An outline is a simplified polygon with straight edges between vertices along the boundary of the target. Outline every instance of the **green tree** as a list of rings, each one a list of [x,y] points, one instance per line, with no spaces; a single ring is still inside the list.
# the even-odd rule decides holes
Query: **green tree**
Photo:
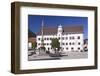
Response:
[[[34,50],[37,46],[37,43],[35,42],[33,44],[32,42],[32,47]]]
[[[52,41],[51,46],[53,46],[51,47],[55,49],[58,48],[56,49],[60,48],[60,44],[58,39],[57,38],[53,38]]]

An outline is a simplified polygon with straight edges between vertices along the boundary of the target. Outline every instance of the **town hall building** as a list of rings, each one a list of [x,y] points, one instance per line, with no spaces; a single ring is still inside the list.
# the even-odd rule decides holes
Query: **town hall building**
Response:
[[[83,50],[83,39],[84,41],[83,37],[84,33],[83,30],[83,26],[77,26],[79,25],[73,26],[72,25],[68,26],[69,25],[65,26],[60,25],[57,27],[42,27],[39,33],[37,34],[36,39],[37,44],[37,48],[38,50],[41,46],[41,44],[44,43],[44,46],[47,51],[52,51],[52,49],[53,49],[51,45],[52,39],[53,38],[57,38],[58,39],[60,44],[60,48],[63,49],[61,50],[65,52],[70,51],[79,51],[79,52]],[[42,41],[43,39],[43,42]]]

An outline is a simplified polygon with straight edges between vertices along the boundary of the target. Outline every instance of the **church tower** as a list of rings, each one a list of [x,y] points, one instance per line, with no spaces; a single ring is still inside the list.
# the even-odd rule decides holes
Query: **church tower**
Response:
[[[61,23],[58,27],[58,31],[57,35],[59,40],[61,49],[62,49],[62,37],[63,29],[61,25]]]
[[[58,36],[61,36],[63,31],[63,27],[62,29],[61,23],[58,27]]]

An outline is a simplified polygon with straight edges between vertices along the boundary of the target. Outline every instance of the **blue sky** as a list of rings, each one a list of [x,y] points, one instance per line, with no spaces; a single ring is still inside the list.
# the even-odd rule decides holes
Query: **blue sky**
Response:
[[[87,38],[88,36],[88,18],[86,17],[81,17],[67,16],[52,16],[38,15],[28,15],[28,27],[32,32],[37,33],[39,32],[41,27],[42,21],[43,19],[44,25],[45,26],[50,27],[48,26],[52,27],[56,27],[60,25],[61,24],[63,26],[70,26],[68,25],[74,26],[79,25],[83,25],[84,29],[84,38]]]

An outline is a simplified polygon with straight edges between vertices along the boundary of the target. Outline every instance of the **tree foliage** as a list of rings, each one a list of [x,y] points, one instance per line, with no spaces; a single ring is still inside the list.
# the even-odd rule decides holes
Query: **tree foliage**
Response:
[[[53,49],[54,48],[55,50],[55,48],[59,48],[60,46],[59,40],[57,38],[53,38],[52,41],[51,45]]]
[[[37,43],[35,42],[33,44],[32,42],[32,47],[34,50],[37,46]]]

